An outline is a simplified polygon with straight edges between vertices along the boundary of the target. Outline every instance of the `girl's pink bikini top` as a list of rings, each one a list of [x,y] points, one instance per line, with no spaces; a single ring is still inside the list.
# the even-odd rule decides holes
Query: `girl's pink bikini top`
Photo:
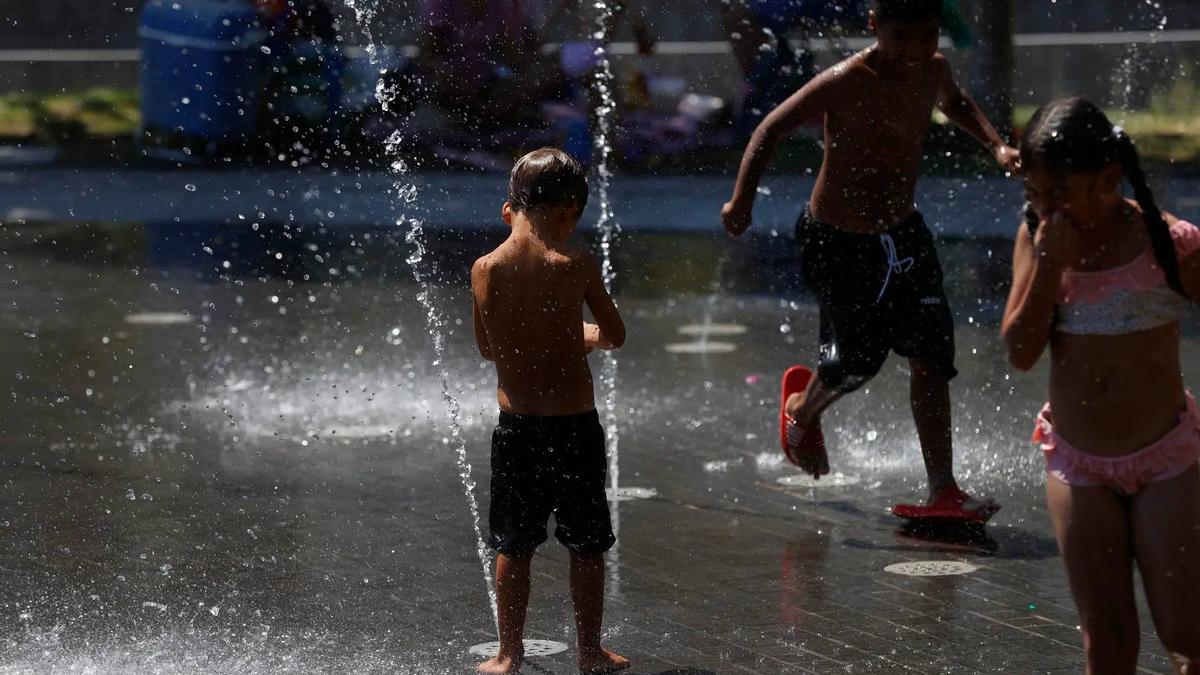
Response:
[[[1119,335],[1147,330],[1180,321],[1192,302],[1169,287],[1151,249],[1147,249],[1132,262],[1106,270],[1090,272],[1067,271],[1063,273],[1057,300],[1054,330],[1063,333],[1081,335]],[[1200,248],[1200,228],[1184,221],[1178,221],[1169,229],[1178,257],[1182,259]]]

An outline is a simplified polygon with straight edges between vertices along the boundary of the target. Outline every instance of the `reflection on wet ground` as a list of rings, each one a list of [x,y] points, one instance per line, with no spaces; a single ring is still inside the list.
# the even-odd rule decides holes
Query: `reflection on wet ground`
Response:
[[[0,505],[1,564],[7,591],[0,600],[0,671],[465,672],[473,663],[466,648],[494,638],[465,503],[403,233],[376,227],[324,228],[293,223],[8,225],[0,226],[1,381],[7,384]],[[884,511],[890,503],[921,495],[919,456],[908,410],[905,363],[894,358],[875,382],[831,411],[826,424],[835,469],[849,478],[831,486],[777,483],[791,472],[774,447],[776,378],[785,366],[815,354],[816,308],[798,282],[789,238],[765,236],[734,243],[716,234],[631,233],[620,241],[618,297],[630,327],[619,384],[622,483],[657,490],[651,499],[614,503],[621,539],[611,558],[607,640],[636,660],[636,672],[1036,672],[1079,665],[1074,613],[1041,502],[1042,462],[1026,439],[1044,388],[1044,372],[1016,376],[1004,364],[995,328],[1007,283],[1009,243],[998,239],[948,239],[940,242],[958,321],[961,377],[954,385],[958,473],[969,488],[995,496],[1005,507],[985,531],[906,531]],[[474,352],[465,284],[469,262],[506,233],[480,228],[431,232],[436,300],[451,316],[446,358],[463,411],[469,453],[486,503],[489,430],[495,415],[493,371]],[[536,563],[529,637],[572,643],[564,551],[547,545]],[[883,573],[892,562],[966,560],[979,568],[966,576],[913,578]],[[1155,640],[1147,634],[1142,665],[1152,673],[1168,670]],[[541,660],[538,672],[571,672],[571,651]],[[1194,325],[1186,327],[1185,376],[1197,372]],[[669,344],[727,345],[672,352]]]

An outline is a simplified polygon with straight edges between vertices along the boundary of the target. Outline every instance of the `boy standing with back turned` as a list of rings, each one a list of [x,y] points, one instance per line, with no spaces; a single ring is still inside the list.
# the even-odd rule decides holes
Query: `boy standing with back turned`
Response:
[[[745,152],[732,199],[722,209],[722,223],[731,236],[739,236],[750,226],[753,202],[759,182],[779,141],[802,124],[824,124],[825,155],[810,201],[796,227],[804,278],[820,302],[820,361],[816,377],[799,365],[785,374],[781,434],[786,456],[814,478],[830,472],[819,415],[831,404],[875,376],[891,350],[909,359],[911,366],[911,402],[929,482],[929,497],[924,505],[897,505],[892,512],[907,518],[931,517],[983,522],[999,508],[992,501],[971,499],[959,489],[953,475],[949,382],[955,375],[953,322],[942,285],[942,272],[931,234],[913,203],[922,143],[934,107],[989,148],[998,163],[1009,171],[1017,170],[1017,152],[1006,144],[976,105],[956,83],[946,58],[938,52],[942,0],[875,0],[869,23],[878,43],[821,73],[767,116],[754,133]]]
[[[496,363],[500,417],[492,438],[491,502],[489,511],[490,545],[498,551],[496,571],[500,649],[498,656],[478,666],[480,673],[514,673],[520,670],[524,656],[522,638],[529,595],[530,565],[535,548],[546,540],[546,521],[553,512],[556,523],[555,537],[570,550],[570,588],[575,611],[579,668],[586,673],[612,672],[630,666],[627,659],[604,649],[600,644],[604,586],[604,553],[615,543],[605,491],[607,464],[604,433],[595,408],[592,378],[586,356],[592,348],[617,349],[625,340],[625,326],[601,279],[598,264],[586,250],[566,243],[583,212],[589,195],[585,171],[577,161],[558,149],[544,148],[521,157],[510,174],[509,197],[501,212],[512,233],[503,244],[477,261],[472,268],[473,311],[476,340],[483,357]],[[581,315],[585,303],[597,323],[585,323]]]

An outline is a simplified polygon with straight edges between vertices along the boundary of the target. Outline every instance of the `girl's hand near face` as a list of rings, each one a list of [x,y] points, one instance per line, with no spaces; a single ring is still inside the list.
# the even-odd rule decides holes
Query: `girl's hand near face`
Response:
[[[1077,232],[1064,211],[1057,210],[1042,218],[1034,236],[1034,251],[1038,258],[1039,264],[1048,265],[1056,269],[1064,268],[1076,252],[1078,244]]]

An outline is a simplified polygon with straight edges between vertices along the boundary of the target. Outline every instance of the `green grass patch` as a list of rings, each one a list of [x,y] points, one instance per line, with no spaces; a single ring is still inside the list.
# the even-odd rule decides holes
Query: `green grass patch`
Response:
[[[1148,109],[1132,111],[1112,109],[1104,111],[1114,123],[1122,125],[1134,140],[1144,160],[1152,163],[1200,166],[1200,115],[1195,111],[1200,110],[1200,90],[1190,73],[1185,73],[1167,89],[1153,94]],[[1036,106],[1019,106],[1014,112],[1014,123],[1018,129],[1024,128],[1036,110]]]
[[[49,144],[59,144],[90,140],[106,140],[118,137],[131,137],[136,131],[140,122],[139,101],[137,91],[108,88],[94,88],[78,93],[37,96],[23,93],[0,95],[0,139],[31,140]]]

